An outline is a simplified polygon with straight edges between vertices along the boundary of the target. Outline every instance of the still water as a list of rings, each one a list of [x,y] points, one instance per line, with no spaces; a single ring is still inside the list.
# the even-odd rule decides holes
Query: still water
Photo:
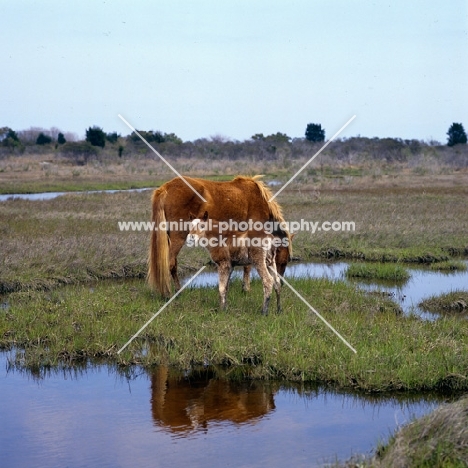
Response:
[[[437,407],[442,400],[435,396],[415,396],[369,397],[340,393],[320,388],[267,382],[230,382],[222,379],[217,371],[207,369],[182,375],[173,375],[162,367],[149,372],[137,369],[129,377],[105,366],[90,367],[83,371],[49,373],[39,378],[27,373],[7,370],[6,356],[4,352],[0,357],[0,413],[1,417],[0,434],[1,467],[74,467],[97,466],[103,467],[216,466],[252,467],[269,466],[318,466],[359,453],[368,453],[400,425]]]
[[[65,192],[48,192],[20,194],[0,194],[0,202],[16,199],[36,201],[46,200],[50,200],[64,195],[73,194],[77,194],[81,195],[85,194],[104,193],[134,192],[133,191],[139,192],[141,191],[152,190],[149,188],[144,188],[140,189],[116,190],[89,191]]]

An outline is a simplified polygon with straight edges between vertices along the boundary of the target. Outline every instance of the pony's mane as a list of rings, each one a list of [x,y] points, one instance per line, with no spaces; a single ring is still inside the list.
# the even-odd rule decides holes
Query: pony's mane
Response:
[[[257,175],[253,176],[238,176],[233,179],[233,181],[251,181],[255,183],[259,189],[263,199],[268,203],[269,209],[272,216],[274,220],[280,222],[284,222],[285,220],[283,216],[281,207],[275,200],[271,201],[270,200],[273,196],[272,192],[264,182],[259,179],[265,176],[261,175]]]

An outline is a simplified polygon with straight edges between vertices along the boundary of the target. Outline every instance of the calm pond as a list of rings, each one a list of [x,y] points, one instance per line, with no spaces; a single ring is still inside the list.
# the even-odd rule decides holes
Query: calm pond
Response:
[[[0,356],[1,419],[0,436],[1,465],[7,467],[71,467],[98,466],[102,467],[211,466],[257,467],[264,466],[320,466],[337,458],[344,460],[357,453],[368,453],[399,426],[436,408],[443,399],[434,395],[377,397],[344,394],[320,388],[272,382],[230,382],[223,380],[215,370],[206,369],[182,375],[172,375],[163,367],[150,372],[135,369],[129,377],[105,366],[96,366],[70,372],[49,372],[39,378],[27,372],[7,371],[7,354],[3,352]]]

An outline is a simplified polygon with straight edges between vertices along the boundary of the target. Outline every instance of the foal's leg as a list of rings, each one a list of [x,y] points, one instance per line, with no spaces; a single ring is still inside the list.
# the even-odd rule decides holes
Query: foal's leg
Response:
[[[281,281],[277,273],[276,266],[274,262],[273,264],[268,267],[269,272],[273,279],[273,286],[275,290],[277,301],[277,314],[281,313],[280,296],[281,285]]]
[[[169,245],[170,253],[169,264],[170,272],[174,282],[176,291],[180,290],[181,287],[177,271],[177,258],[178,254],[184,245],[187,233],[175,231],[170,233],[170,247]]]
[[[226,261],[218,263],[219,288],[220,309],[225,311],[226,307],[226,299],[230,277],[233,269],[230,262]]]
[[[268,271],[265,259],[264,252],[259,252],[259,255],[251,255],[254,262],[254,265],[257,270],[260,277],[262,281],[263,286],[264,298],[262,309],[262,315],[268,315],[269,303],[273,287],[274,282],[273,278]]]
[[[251,265],[246,265],[245,267],[244,265],[243,282],[242,289],[245,293],[246,292],[250,291],[250,279]]]

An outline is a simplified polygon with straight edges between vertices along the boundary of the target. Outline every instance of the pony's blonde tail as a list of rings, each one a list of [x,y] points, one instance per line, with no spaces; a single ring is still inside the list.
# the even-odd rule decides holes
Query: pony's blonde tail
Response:
[[[164,205],[167,194],[167,190],[157,190],[153,193],[152,200],[152,220],[154,224],[154,228],[151,235],[148,264],[148,269],[147,280],[150,286],[158,290],[160,294],[165,297],[169,297],[171,293],[171,279],[169,267],[169,238],[165,230],[160,229],[161,223],[166,222],[166,218],[164,209]]]

